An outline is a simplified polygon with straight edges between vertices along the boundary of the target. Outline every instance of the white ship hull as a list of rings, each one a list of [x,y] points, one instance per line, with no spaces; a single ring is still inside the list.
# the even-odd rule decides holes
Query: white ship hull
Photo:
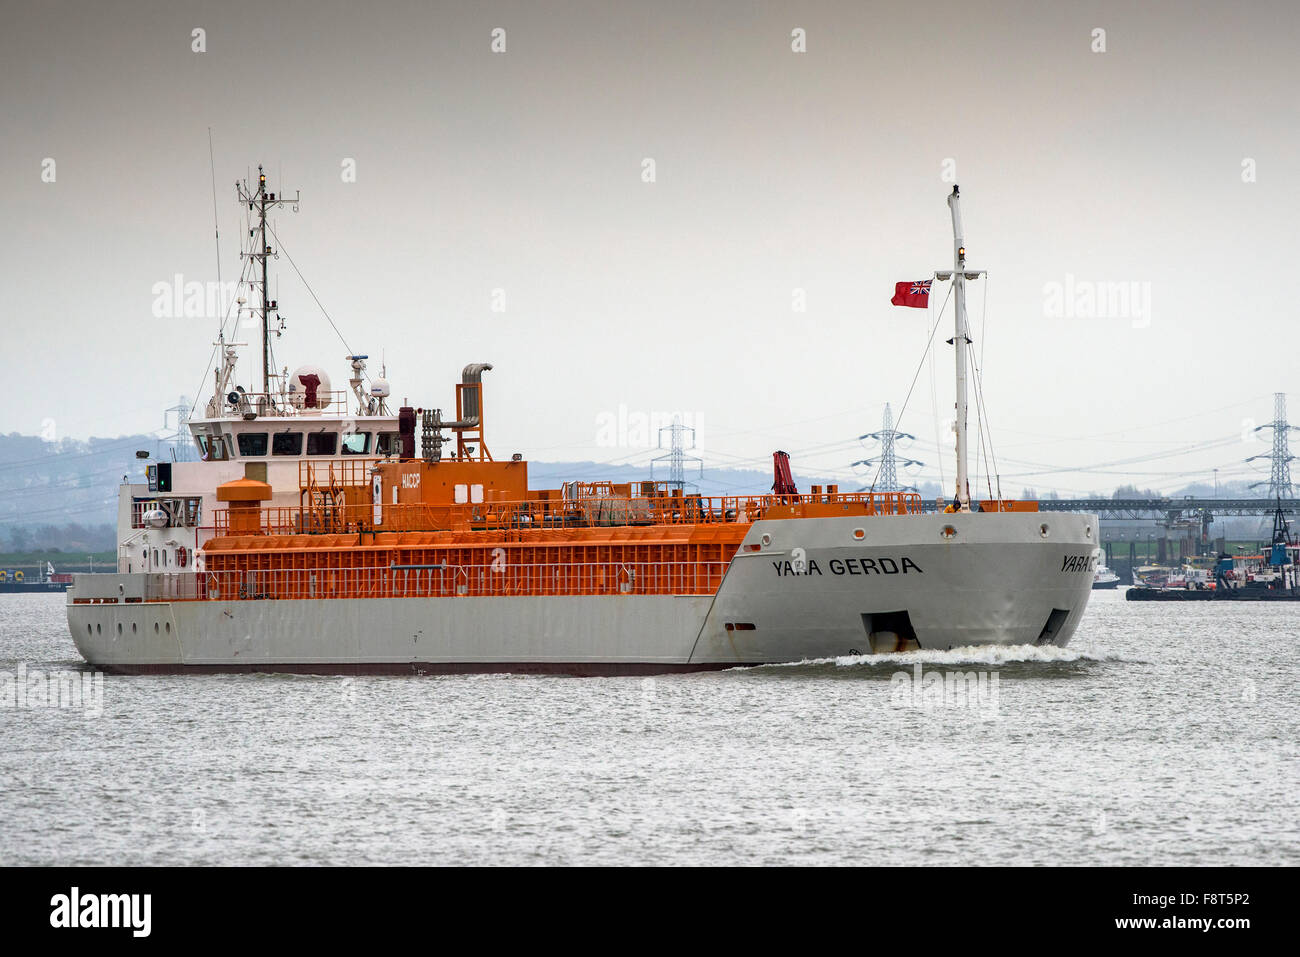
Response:
[[[1067,644],[1087,607],[1096,559],[1096,518],[1087,514],[1004,513],[919,515],[760,521],[751,527],[716,595],[474,596],[276,600],[149,600],[158,575],[78,575],[67,605],[70,632],[88,663],[115,672],[257,671],[338,674],[524,671],[582,674],[641,674],[710,669],[920,648],[945,649],[974,645]]]

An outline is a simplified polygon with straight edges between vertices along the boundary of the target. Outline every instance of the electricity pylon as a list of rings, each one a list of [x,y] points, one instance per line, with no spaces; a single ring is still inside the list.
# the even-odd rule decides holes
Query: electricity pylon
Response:
[[[897,431],[894,427],[894,421],[891,406],[887,403],[884,410],[882,426],[880,431],[859,436],[860,441],[871,439],[878,440],[882,448],[878,458],[860,460],[852,463],[852,466],[870,467],[879,464],[879,473],[873,486],[864,486],[862,490],[867,490],[873,487],[876,491],[887,492],[917,491],[916,487],[900,485],[897,472],[899,467],[924,466],[922,462],[908,458],[899,458],[896,449],[896,441],[901,438],[915,440],[915,436]]]
[[[1268,482],[1252,483],[1251,488],[1267,485],[1269,497],[1275,499],[1293,497],[1294,491],[1290,475],[1290,462],[1295,458],[1289,454],[1288,433],[1300,427],[1288,425],[1286,413],[1286,393],[1274,393],[1274,421],[1256,428],[1256,433],[1265,429],[1272,429],[1272,451],[1267,455],[1250,456],[1246,462],[1267,458],[1271,460],[1270,478]]]

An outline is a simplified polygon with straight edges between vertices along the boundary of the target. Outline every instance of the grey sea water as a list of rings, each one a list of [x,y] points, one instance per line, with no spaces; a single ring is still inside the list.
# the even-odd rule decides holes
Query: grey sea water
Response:
[[[946,864],[1294,864],[1300,861],[1300,775],[1296,683],[1300,604],[1127,604],[1120,593],[1097,593],[1069,649],[1018,649],[841,659],[686,676],[588,679],[518,676],[359,678],[263,676],[105,677],[100,708],[45,708],[14,693],[0,708],[0,864]],[[67,633],[62,596],[22,595],[0,597],[0,672],[16,675],[84,668]],[[923,674],[984,675],[983,693],[937,695]]]

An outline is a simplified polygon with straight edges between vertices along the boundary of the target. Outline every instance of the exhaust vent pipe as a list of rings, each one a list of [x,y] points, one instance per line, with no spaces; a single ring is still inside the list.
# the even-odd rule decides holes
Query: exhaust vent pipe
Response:
[[[481,379],[483,372],[491,370],[493,366],[489,363],[474,363],[466,366],[462,374],[462,382],[464,386],[473,386],[473,388],[462,389],[462,415],[466,417],[459,422],[445,423],[451,427],[466,428],[478,426],[481,415],[481,404],[480,397]]]

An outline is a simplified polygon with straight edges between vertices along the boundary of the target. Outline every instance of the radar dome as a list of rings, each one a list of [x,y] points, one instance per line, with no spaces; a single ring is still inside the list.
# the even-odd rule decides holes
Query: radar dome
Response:
[[[375,397],[384,398],[388,397],[391,393],[389,382],[383,377],[372,380],[370,390],[370,394]]]
[[[291,403],[295,409],[317,411],[327,409],[330,403],[330,380],[324,370],[317,366],[305,365],[295,370],[289,378],[288,389]]]

